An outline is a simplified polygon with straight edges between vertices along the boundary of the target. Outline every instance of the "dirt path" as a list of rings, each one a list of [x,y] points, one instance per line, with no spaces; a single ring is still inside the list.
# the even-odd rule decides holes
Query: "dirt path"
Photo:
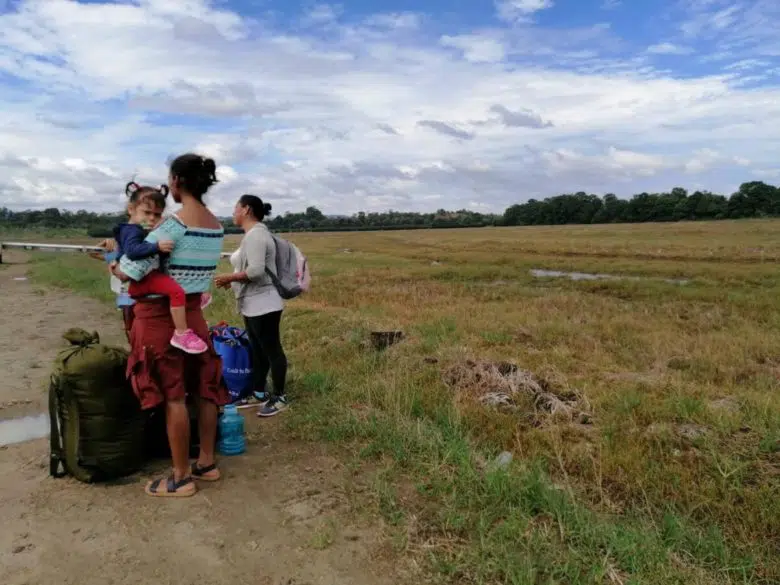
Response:
[[[222,460],[225,480],[205,487],[194,498],[182,500],[156,500],[143,495],[142,484],[160,468],[132,477],[118,485],[84,485],[69,479],[56,480],[48,477],[48,439],[40,439],[0,448],[0,565],[6,585],[177,584],[188,583],[274,585],[380,585],[401,583],[380,536],[381,530],[355,508],[356,479],[321,448],[287,442],[275,421],[260,421],[247,417],[249,444],[247,455]],[[118,314],[97,302],[58,291],[44,292],[25,279],[24,256],[8,254],[7,261],[20,263],[0,268],[0,420],[46,411],[45,382],[63,330],[72,325],[98,330],[106,342],[119,343],[123,338]]]

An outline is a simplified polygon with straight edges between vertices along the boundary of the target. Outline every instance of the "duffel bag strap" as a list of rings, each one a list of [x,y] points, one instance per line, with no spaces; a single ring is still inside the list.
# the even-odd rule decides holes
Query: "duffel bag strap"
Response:
[[[64,463],[64,459],[62,429],[62,420],[60,408],[61,402],[59,394],[59,379],[54,375],[50,377],[49,398],[50,434],[50,460],[49,467],[50,475],[55,478],[61,478],[67,475],[67,470]]]

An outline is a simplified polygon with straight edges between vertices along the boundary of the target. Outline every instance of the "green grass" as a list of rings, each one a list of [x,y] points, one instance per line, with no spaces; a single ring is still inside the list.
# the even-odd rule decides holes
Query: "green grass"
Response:
[[[30,275],[33,280],[42,284],[59,288],[68,289],[80,294],[98,299],[105,302],[113,302],[115,297],[109,287],[109,274],[106,264],[81,254],[47,252],[34,255],[36,260],[31,266]]]
[[[284,318],[284,339],[292,366],[290,387],[296,406],[287,416],[290,432],[303,440],[326,441],[350,450],[373,480],[372,503],[399,554],[417,557],[431,579],[440,583],[563,584],[617,583],[690,584],[780,583],[780,407],[777,395],[780,366],[780,237],[779,222],[722,222],[709,224],[465,230],[454,233],[437,232],[297,235],[293,239],[311,256],[315,288],[306,297],[290,302]],[[585,424],[526,410],[500,413],[473,400],[484,388],[457,390],[446,385],[444,373],[470,359],[510,361],[549,380],[560,389],[576,388],[587,400],[590,413]],[[39,255],[30,270],[36,281],[111,300],[104,264],[81,256]],[[531,267],[643,276],[646,280],[580,282],[530,277]],[[403,329],[407,338],[381,354],[365,348],[370,330]],[[237,322],[232,300],[220,291],[208,312],[209,319]],[[512,451],[515,461],[506,469],[491,471],[489,463],[502,449]],[[329,546],[333,528],[324,525],[310,543],[315,549]],[[691,278],[686,286],[664,283],[663,278]]]
[[[46,228],[13,228],[5,226],[0,226],[0,241],[37,241],[44,240],[48,241],[57,240],[71,240],[75,238],[83,240],[86,235],[87,229],[67,228],[54,229]]]

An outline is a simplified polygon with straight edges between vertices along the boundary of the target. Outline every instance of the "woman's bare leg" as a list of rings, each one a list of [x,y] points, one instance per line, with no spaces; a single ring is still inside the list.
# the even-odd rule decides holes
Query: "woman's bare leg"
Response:
[[[170,401],[166,403],[166,422],[168,439],[172,455],[174,476],[177,481],[190,475],[189,462],[189,449],[190,435],[189,416],[185,401]]]
[[[198,467],[206,467],[212,465],[215,461],[215,449],[218,415],[218,408],[213,402],[200,398],[198,403],[199,409],[198,417],[199,425],[200,452],[198,462]]]

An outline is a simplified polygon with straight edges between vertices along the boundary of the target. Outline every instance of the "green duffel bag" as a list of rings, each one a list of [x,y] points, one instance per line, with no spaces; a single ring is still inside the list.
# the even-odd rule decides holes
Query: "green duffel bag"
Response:
[[[126,377],[128,352],[121,348],[102,345],[97,332],[90,333],[74,327],[62,335],[71,345],[58,353],[51,378],[49,397],[51,454],[50,459],[50,474],[55,477],[62,477],[69,474],[81,481],[89,483],[119,478],[136,472],[144,462],[144,437],[146,417]]]

